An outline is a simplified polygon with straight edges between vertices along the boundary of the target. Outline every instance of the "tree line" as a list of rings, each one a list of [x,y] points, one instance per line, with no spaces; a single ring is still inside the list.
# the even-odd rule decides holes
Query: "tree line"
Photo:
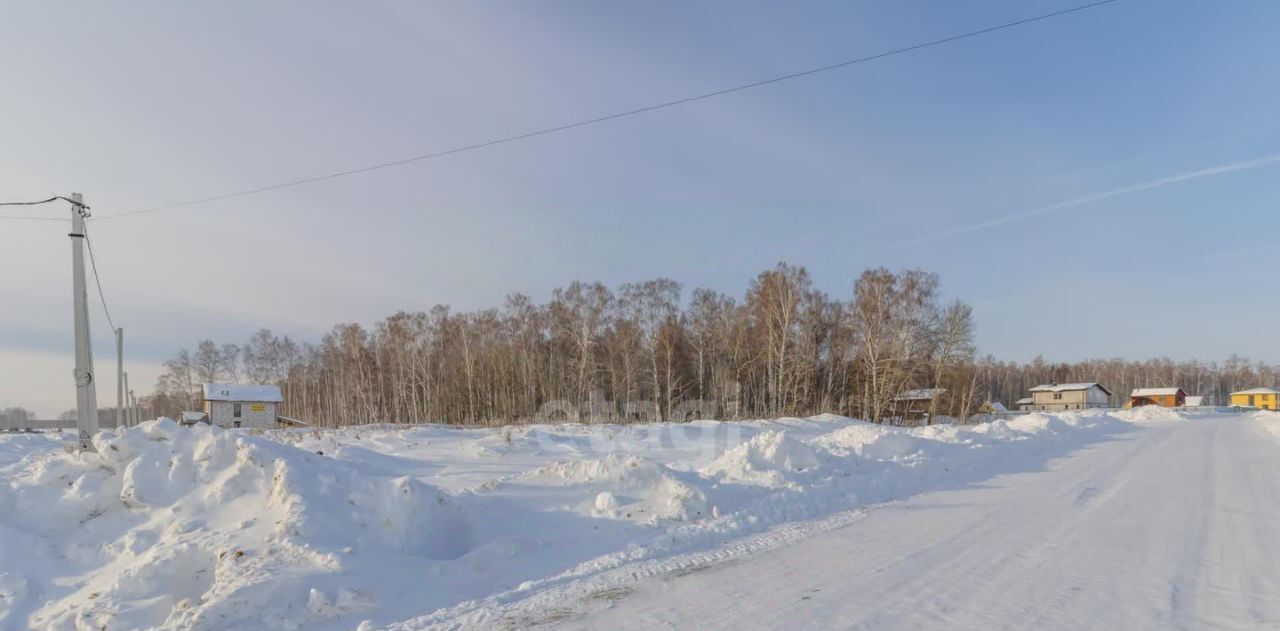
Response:
[[[0,422],[11,423],[19,423],[37,418],[35,413],[19,406],[14,406],[0,409]]]
[[[848,300],[835,299],[815,288],[805,268],[782,263],[756,276],[741,299],[706,289],[695,289],[686,300],[681,283],[662,278],[609,288],[599,282],[575,282],[555,290],[550,301],[540,305],[521,293],[509,296],[502,307],[461,313],[441,304],[426,312],[399,312],[367,329],[359,324],[339,324],[313,345],[261,330],[244,344],[218,344],[208,339],[168,360],[150,404],[154,413],[167,415],[198,407],[201,382],[279,383],[286,397],[282,413],[320,425],[375,422],[438,422],[464,424],[499,424],[544,418],[548,411],[572,418],[619,421],[685,420],[695,417],[740,418],[838,412],[882,421],[890,414],[893,398],[909,387],[969,388],[955,379],[973,354],[971,309],[961,302],[941,303],[938,276],[922,271],[868,270],[856,279]],[[940,412],[959,413],[974,397],[946,399]]]
[[[276,383],[286,398],[280,413],[322,426],[379,422],[473,424],[500,424],[538,420],[634,421],[759,418],[832,412],[879,422],[902,422],[894,400],[908,390],[940,388],[947,392],[928,406],[933,414],[966,419],[986,400],[1012,404],[1032,386],[1053,381],[1102,381],[1120,398],[1133,386],[1181,385],[1192,393],[1215,394],[1221,402],[1232,388],[1276,384],[1275,368],[1233,358],[1223,365],[1156,361],[1141,363],[1111,360],[1052,365],[1039,359],[1022,365],[975,357],[973,310],[961,301],[942,301],[938,275],[919,270],[870,269],[855,279],[848,297],[835,298],[815,288],[804,267],[782,263],[756,276],[740,299],[707,289],[694,289],[686,299],[681,283],[663,278],[609,288],[599,282],[575,282],[555,290],[544,305],[518,293],[508,297],[502,307],[460,313],[443,304],[424,312],[399,312],[367,329],[359,324],[338,324],[316,343],[301,343],[262,329],[244,344],[218,344],[208,339],[168,360],[154,394],[146,400],[154,414],[172,415],[200,407],[200,384],[207,382]]]

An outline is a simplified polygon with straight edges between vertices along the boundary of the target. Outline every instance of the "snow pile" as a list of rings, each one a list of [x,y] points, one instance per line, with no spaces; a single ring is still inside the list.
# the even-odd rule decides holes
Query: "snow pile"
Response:
[[[416,479],[367,477],[348,465],[266,439],[205,427],[184,428],[162,419],[113,435],[104,431],[95,441],[99,454],[73,455],[60,452],[29,458],[6,470],[6,483],[0,487],[0,538],[23,542],[25,550],[8,545],[0,549],[0,583],[6,605],[0,627],[18,626],[28,614],[30,625],[42,628],[130,629],[162,626],[168,628],[292,628],[375,606],[375,595],[366,591],[378,568],[370,560],[410,557],[449,558],[464,555],[471,543],[468,517],[445,495]],[[319,577],[342,573],[345,588],[317,589]]]
[[[1249,417],[1259,424],[1263,431],[1280,440],[1280,413],[1263,410],[1253,412],[1248,414]]]
[[[921,440],[907,430],[898,430],[869,423],[857,423],[840,429],[820,437],[814,441],[815,445],[839,456],[853,456],[873,460],[890,460],[907,459],[914,454],[918,454],[923,447]]]
[[[1133,422],[1154,422],[1187,420],[1187,414],[1181,410],[1155,405],[1147,405],[1115,412],[1116,417]]]
[[[731,449],[701,470],[702,474],[723,480],[744,482],[765,486],[783,486],[787,481],[790,473],[807,471],[819,467],[818,457],[810,446],[787,436],[784,431],[766,431],[755,436],[750,440]]]
[[[531,483],[553,481],[560,485],[581,487],[581,496],[590,500],[579,507],[579,511],[600,517],[624,519],[653,524],[660,520],[678,520],[683,521],[699,519],[707,514],[707,499],[701,491],[679,480],[675,471],[649,460],[633,455],[622,455],[614,453],[601,458],[562,462],[540,468],[521,477],[520,482]]]
[[[1051,432],[1058,432],[1068,429],[1069,425],[1063,417],[1044,413],[1033,413],[1019,416],[1004,422],[1009,429],[1018,432],[1028,433]],[[1076,420],[1080,418],[1078,414],[1072,414],[1071,419]]]

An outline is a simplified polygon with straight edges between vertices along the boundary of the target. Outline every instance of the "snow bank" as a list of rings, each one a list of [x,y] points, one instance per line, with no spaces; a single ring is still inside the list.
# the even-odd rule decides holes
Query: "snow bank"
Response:
[[[898,430],[868,423],[857,423],[832,432],[816,439],[813,444],[838,456],[853,456],[874,460],[895,460],[907,458],[921,451],[924,444],[921,439],[907,430]]]
[[[1181,420],[1185,418],[1180,412],[1174,409],[1153,405],[1148,405],[1124,410],[1119,410],[1114,412],[1115,416],[1133,422],[1172,421]]]
[[[782,431],[766,431],[755,436],[748,441],[731,449],[701,470],[703,474],[723,480],[746,482],[766,486],[778,486],[786,484],[789,473],[810,470],[819,467],[819,461],[815,452],[810,446],[789,437]]]
[[[1259,425],[1264,431],[1280,441],[1280,413],[1269,411],[1261,410],[1247,414],[1247,415]]]
[[[562,462],[540,468],[521,477],[521,482],[545,482],[551,479],[554,483],[582,487],[581,496],[590,500],[579,506],[579,511],[596,516],[617,519],[628,519],[652,524],[660,520],[690,520],[703,518],[707,510],[706,498],[702,492],[677,479],[675,471],[649,460],[633,455],[610,454],[602,458]]]
[[[340,462],[262,438],[205,427],[184,428],[164,419],[114,434],[104,432],[94,441],[100,455],[47,454],[13,466],[0,489],[0,534],[29,544],[26,554],[5,546],[0,556],[7,608],[0,627],[17,626],[26,614],[31,625],[42,628],[134,629],[139,628],[292,628],[376,605],[375,595],[359,589],[370,584],[377,569],[361,562],[364,557],[448,559],[465,554],[471,544],[468,516],[445,495],[417,479],[369,477]],[[314,588],[316,577],[341,573],[348,588],[328,594]],[[16,564],[10,555],[27,558]]]

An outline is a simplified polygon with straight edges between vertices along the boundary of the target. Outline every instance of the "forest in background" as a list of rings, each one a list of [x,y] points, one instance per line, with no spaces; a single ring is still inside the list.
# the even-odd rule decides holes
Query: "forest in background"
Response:
[[[1131,388],[1174,385],[1221,403],[1232,390],[1278,384],[1278,368],[1233,357],[1221,363],[1107,360],[1013,363],[976,355],[972,309],[961,301],[942,302],[938,275],[918,270],[867,269],[855,281],[848,299],[834,298],[814,288],[805,268],[783,263],[756,276],[741,299],[698,288],[685,301],[681,284],[667,278],[627,284],[613,290],[599,283],[575,282],[554,291],[550,301],[540,305],[520,293],[510,296],[502,307],[461,313],[441,304],[426,312],[398,312],[368,329],[358,324],[338,324],[315,345],[261,330],[244,344],[218,344],[209,339],[167,361],[155,393],[144,401],[154,414],[172,416],[199,407],[202,382],[276,383],[286,397],[280,413],[320,426],[379,422],[473,424],[503,424],[542,420],[634,421],[761,418],[831,412],[878,422],[898,422],[892,400],[910,389],[945,388],[932,412],[965,420],[986,400],[1010,405],[1038,383],[1099,381],[1113,391],[1113,405],[1122,404]]]

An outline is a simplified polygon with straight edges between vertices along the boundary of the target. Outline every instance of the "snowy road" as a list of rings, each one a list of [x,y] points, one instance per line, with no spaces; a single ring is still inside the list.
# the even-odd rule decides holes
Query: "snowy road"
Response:
[[[1187,422],[1151,424],[1074,452],[1043,471],[1000,476],[981,486],[932,493],[872,509],[864,519],[793,545],[699,572],[640,583],[611,607],[565,623],[570,628],[647,628],[1078,629],[1280,629],[1280,443],[1256,418],[1220,416]]]

